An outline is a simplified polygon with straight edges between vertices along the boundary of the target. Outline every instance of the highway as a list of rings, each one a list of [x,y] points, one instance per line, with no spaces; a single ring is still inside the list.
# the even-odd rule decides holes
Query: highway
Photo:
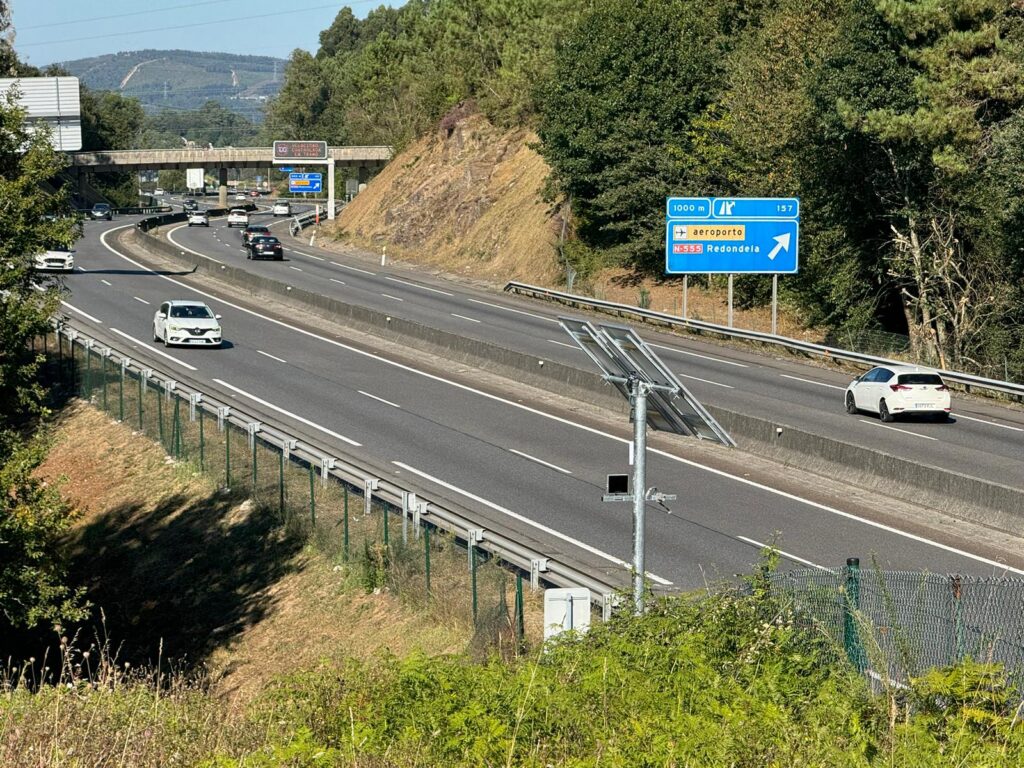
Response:
[[[245,407],[270,404],[285,422],[297,418],[317,425],[322,438],[343,454],[356,451],[392,468],[395,474],[456,495],[523,530],[524,537],[553,532],[568,546],[582,547],[615,568],[631,558],[630,505],[605,504],[600,499],[607,473],[627,471],[628,424],[608,426],[547,405],[519,401],[515,393],[488,389],[430,359],[417,366],[324,332],[297,316],[266,318],[258,303],[227,299],[192,276],[155,274],[100,235],[135,221],[127,216],[112,223],[90,221],[77,248],[78,271],[67,279],[67,311],[82,327],[113,340],[129,355],[171,372],[179,370]],[[1024,575],[1024,558],[1001,555],[985,547],[866,518],[859,504],[837,493],[825,503],[821,487],[797,494],[780,478],[730,473],[702,459],[700,446],[658,445],[648,457],[648,483],[680,496],[670,513],[652,504],[648,510],[648,569],[654,581],[688,589],[750,571],[764,543],[775,542],[790,566],[837,566],[853,555],[886,569]],[[209,228],[175,229],[170,236],[178,244],[216,259],[290,277],[290,282],[335,291],[348,301],[386,308],[408,318],[580,365],[582,354],[567,347],[550,308],[396,268],[381,268],[307,247],[289,248],[285,262],[246,262],[237,231],[228,232],[218,221]],[[843,377],[820,369],[687,340],[669,339],[645,332],[698,396],[724,405],[746,392],[742,401],[797,412],[811,423],[833,423],[847,438],[863,428],[865,441],[907,439],[909,449],[953,457],[958,449],[981,469],[993,472],[990,461],[1002,461],[1019,471],[1021,420],[1014,412],[971,405],[980,420],[950,424],[899,424],[895,435],[843,412],[839,394],[825,385],[844,386]],[[170,298],[203,298],[220,314],[228,343],[222,350],[164,349],[152,344],[152,316],[160,301]],[[921,439],[942,431],[942,441]]]

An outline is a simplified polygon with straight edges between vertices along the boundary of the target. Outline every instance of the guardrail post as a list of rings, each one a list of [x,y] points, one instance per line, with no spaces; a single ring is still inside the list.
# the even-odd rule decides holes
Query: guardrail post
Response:
[[[321,463],[321,486],[326,486],[327,483],[328,473],[336,467],[336,459],[329,457],[323,457]]]
[[[531,590],[535,591],[539,589],[540,573],[547,571],[548,563],[548,558],[539,558],[531,561],[531,576],[530,578]]]
[[[428,504],[424,501],[418,501],[413,508],[413,521],[416,537],[419,538],[421,529],[421,517],[428,515]]]
[[[608,622],[611,619],[616,600],[614,593],[606,593],[603,595],[602,610],[602,621]]]
[[[844,648],[849,660],[859,672],[863,673],[866,668],[866,662],[856,623],[855,611],[859,610],[860,604],[860,573],[859,558],[847,558],[845,573],[845,598],[843,604],[844,626]]]
[[[379,486],[379,480],[375,478],[364,478],[364,516],[372,514],[372,494]],[[384,528],[384,542],[385,548],[388,544],[388,537],[387,522],[385,517]]]
[[[408,525],[410,516],[413,509],[417,506],[416,494],[410,492],[402,491],[402,508],[403,512],[402,531],[402,540],[403,544],[408,544]]]
[[[195,422],[197,417],[197,408],[202,400],[202,393],[191,393],[189,396],[189,418],[191,422]]]

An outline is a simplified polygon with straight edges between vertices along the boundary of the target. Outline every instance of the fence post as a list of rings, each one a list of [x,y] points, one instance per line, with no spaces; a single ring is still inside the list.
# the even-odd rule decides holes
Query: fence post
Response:
[[[309,465],[309,497],[311,521],[314,530],[316,526],[315,493],[315,469],[311,462]]]
[[[472,537],[470,537],[469,546],[470,551],[469,553],[471,577],[472,605],[472,612],[474,624],[476,624],[478,615],[478,599],[477,576],[477,563],[476,546]]]
[[[431,596],[431,572],[430,549],[430,524],[424,526],[425,567],[425,578],[426,598],[429,604]]]
[[[199,431],[200,468],[201,472],[205,472],[205,446],[204,423],[204,411],[201,407],[198,413]]]
[[[58,327],[56,335],[58,343],[58,375],[60,379],[62,379],[64,366],[63,357],[63,335]]]
[[[180,397],[175,396],[175,400],[173,416],[172,437],[172,441],[173,451],[175,458],[180,458],[181,452],[181,438],[180,415]]]
[[[162,414],[163,410],[162,406],[163,398],[158,395],[157,397],[158,409],[158,424],[159,440],[162,447],[167,450],[167,444],[165,440],[165,434]]]
[[[124,388],[126,373],[126,369],[130,362],[127,358],[121,359],[119,386],[119,421],[123,423],[124,421]]]
[[[962,660],[963,656],[963,640],[962,595],[962,580],[960,574],[954,574],[949,577],[953,602],[952,607],[952,616],[954,632],[954,639],[956,656],[955,660],[958,662]]]
[[[231,485],[230,464],[230,435],[231,431],[230,426],[230,422],[224,422],[225,442],[225,487],[229,490]]]
[[[349,517],[349,493],[348,484],[343,484],[343,534],[344,556],[346,562],[348,562],[350,554]]]
[[[522,573],[517,571],[516,578],[515,609],[515,631],[520,654],[525,650],[525,631],[524,608],[523,582]]]
[[[146,371],[140,371],[139,384],[138,415],[139,429],[140,433],[145,434],[144,429],[143,412],[144,389],[146,378]]]
[[[105,413],[108,409],[108,398],[107,379],[108,359],[111,353],[110,348],[106,348],[101,351],[102,367],[102,406]]]
[[[845,570],[845,599],[843,604],[844,620],[844,648],[849,660],[859,672],[863,673],[866,668],[866,662],[856,623],[855,611],[860,609],[860,575],[859,558],[848,558]]]
[[[91,402],[92,389],[91,385],[92,353],[93,340],[87,339],[84,345],[86,361],[86,369],[84,395],[87,401]]]
[[[285,449],[283,446],[279,454],[279,514],[282,520],[284,519],[284,463]]]

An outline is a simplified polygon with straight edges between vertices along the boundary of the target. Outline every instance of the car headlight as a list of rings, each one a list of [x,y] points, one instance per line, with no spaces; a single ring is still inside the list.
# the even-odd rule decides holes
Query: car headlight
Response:
[[[166,327],[168,332],[178,332],[182,330],[181,326],[174,324],[170,324]]]

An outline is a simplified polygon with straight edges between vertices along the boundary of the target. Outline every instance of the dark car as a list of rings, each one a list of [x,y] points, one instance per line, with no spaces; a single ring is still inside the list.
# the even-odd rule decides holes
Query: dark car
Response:
[[[264,258],[271,258],[275,260],[283,260],[283,248],[281,243],[276,237],[268,236],[258,236],[251,239],[247,258],[251,259]]]
[[[254,237],[268,236],[272,236],[272,234],[266,225],[252,224],[246,226],[242,233],[242,245],[248,247]]]
[[[186,212],[190,212],[198,209],[199,205],[195,199],[186,199],[183,203],[183,210]]]
[[[113,217],[113,209],[108,203],[96,203],[92,208],[90,212],[90,217],[93,219],[104,219],[111,221]]]

